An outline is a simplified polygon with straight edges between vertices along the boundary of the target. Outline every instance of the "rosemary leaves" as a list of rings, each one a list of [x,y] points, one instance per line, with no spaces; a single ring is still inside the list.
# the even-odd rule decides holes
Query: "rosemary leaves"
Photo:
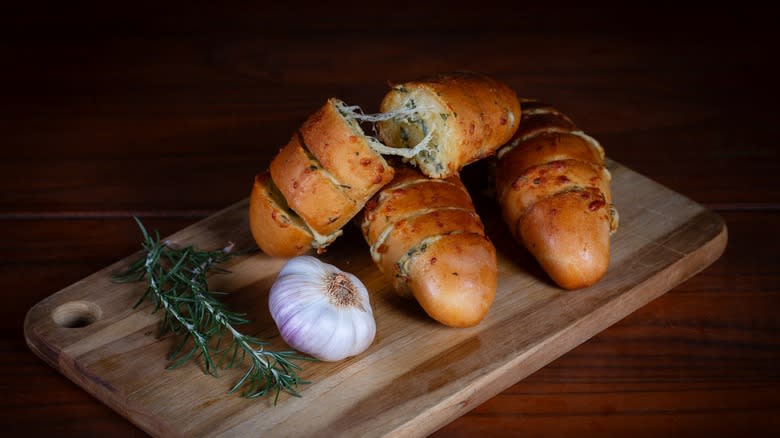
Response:
[[[143,236],[142,253],[125,271],[114,276],[113,282],[124,283],[146,280],[148,287],[135,306],[148,299],[154,304],[154,313],[162,309],[164,313],[160,326],[160,336],[172,333],[180,338],[168,356],[169,368],[175,368],[189,361],[201,358],[204,372],[217,377],[217,369],[228,369],[242,366],[246,368],[244,374],[232,388],[231,393],[241,390],[240,395],[249,398],[256,398],[275,393],[274,404],[282,391],[300,397],[296,389],[297,385],[308,383],[300,379],[297,373],[302,368],[293,361],[315,360],[294,351],[273,352],[267,349],[269,343],[242,333],[236,327],[249,322],[244,314],[231,311],[215,297],[223,293],[209,290],[207,279],[207,273],[228,273],[217,266],[231,258],[231,247],[214,251],[204,251],[191,246],[183,248],[174,248],[160,240],[159,232],[148,233],[141,221],[134,216]]]

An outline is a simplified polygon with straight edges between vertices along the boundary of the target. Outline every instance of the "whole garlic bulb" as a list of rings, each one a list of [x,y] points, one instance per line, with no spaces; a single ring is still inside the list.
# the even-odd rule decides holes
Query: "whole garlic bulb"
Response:
[[[270,291],[269,300],[269,309],[282,337],[291,347],[324,361],[337,361],[364,352],[374,340],[376,328],[367,290],[360,280],[351,274],[311,256],[299,256],[291,259],[284,265]]]

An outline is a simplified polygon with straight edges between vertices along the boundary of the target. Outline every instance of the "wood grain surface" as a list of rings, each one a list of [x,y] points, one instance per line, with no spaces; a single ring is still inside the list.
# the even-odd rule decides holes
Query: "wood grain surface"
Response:
[[[780,431],[780,263],[775,251],[780,243],[780,161],[778,157],[776,27],[769,13],[751,5],[693,6],[654,4],[643,7],[568,7],[564,5],[482,5],[474,10],[435,2],[398,2],[376,8],[348,0],[339,7],[311,4],[240,5],[111,3],[14,4],[6,6],[0,22],[0,52],[3,56],[0,86],[0,218],[3,228],[0,274],[4,285],[0,345],[0,426],[8,436],[140,436],[144,432],[30,352],[23,335],[24,316],[37,302],[138,250],[139,240],[132,213],[167,236],[247,197],[252,179],[310,111],[331,95],[373,111],[388,83],[438,71],[469,69],[496,75],[524,95],[552,102],[603,143],[610,158],[715,211],[728,224],[729,243],[724,254],[710,267],[534,373],[434,432],[433,436],[776,436]]]
[[[727,231],[720,217],[688,199],[612,161],[614,201],[621,209],[620,233],[613,237],[610,273],[595,286],[572,293],[553,285],[519,248],[500,236],[507,234],[492,200],[474,195],[489,236],[497,242],[499,273],[497,297],[487,318],[471,329],[449,329],[428,318],[413,301],[401,300],[371,260],[355,226],[321,258],[358,276],[370,292],[378,330],[370,350],[346,361],[306,365],[303,378],[313,382],[300,389],[302,398],[282,397],[278,404],[246,401],[226,393],[238,377],[235,372],[225,372],[221,382],[204,375],[196,362],[175,371],[166,371],[163,360],[175,339],[154,337],[160,317],[151,313],[152,304],[132,308],[145,288],[144,284],[113,284],[109,277],[138,257],[133,255],[84,279],[43,300],[29,311],[24,327],[28,345],[41,358],[90,393],[154,436],[425,436],[437,430],[485,400],[527,376],[718,260],[727,243]],[[228,303],[245,311],[254,324],[246,329],[286,351],[267,309],[268,291],[284,261],[259,253],[238,257],[225,266],[231,274],[212,277],[211,287],[229,293]],[[247,219],[248,204],[245,199],[165,239],[173,245],[213,249],[232,242],[240,254],[254,248]],[[310,415],[305,422],[297,418],[304,413]]]

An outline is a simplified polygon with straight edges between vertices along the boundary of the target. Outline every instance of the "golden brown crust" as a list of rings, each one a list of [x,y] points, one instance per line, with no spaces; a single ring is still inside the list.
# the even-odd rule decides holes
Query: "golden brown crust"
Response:
[[[363,205],[373,194],[393,178],[393,169],[382,156],[372,150],[363,134],[339,112],[338,106],[344,104],[340,101],[332,98],[304,122],[299,131],[303,140],[304,145],[327,171],[340,183],[344,192],[359,205]]]
[[[520,113],[520,103],[514,91],[505,84],[487,76],[466,72],[441,75],[396,85],[384,98],[380,107],[381,112],[389,112],[415,102],[406,96],[414,95],[420,106],[426,103],[435,107],[436,114],[430,114],[431,109],[421,109],[430,113],[422,117],[428,121],[425,130],[433,129],[436,136],[433,142],[436,146],[411,160],[428,177],[442,178],[456,174],[465,165],[493,154],[498,148],[509,140],[518,128]],[[400,123],[395,119],[378,124],[381,140],[394,147],[412,147],[399,132]]]
[[[300,231],[308,235],[309,245],[321,252],[341,234],[341,228],[359,213],[367,201],[384,185],[392,179],[395,170],[371,148],[359,124],[342,113],[343,102],[332,97],[320,108],[306,119],[299,130],[277,154],[269,165],[270,184],[281,199],[281,204],[299,219]],[[290,230],[269,224],[269,230],[277,230],[279,237],[275,239],[266,233],[260,234],[260,225],[267,221],[267,215],[254,218],[256,239],[259,246],[268,248],[268,253],[293,255],[301,253],[300,243],[304,240],[300,235],[284,243]],[[277,212],[272,203],[260,201],[249,214]],[[266,192],[253,192],[257,198]]]
[[[520,104],[514,91],[505,84],[487,76],[470,73],[456,73],[442,76],[428,82],[407,84],[412,87],[418,86],[431,89],[455,114],[456,138],[460,140],[459,148],[460,154],[458,161],[461,166],[492,154],[502,145],[508,141],[517,129],[517,116],[520,112]]]
[[[269,256],[288,258],[306,253],[311,247],[312,237],[311,233],[291,216],[293,213],[285,210],[284,206],[280,205],[274,198],[271,178],[269,172],[263,172],[255,177],[249,201],[249,224],[251,233],[261,250]]]
[[[575,289],[592,285],[602,278],[608,268],[610,253],[609,237],[610,233],[609,208],[597,191],[587,190],[561,193],[537,202],[517,225],[517,234],[542,267],[555,282],[565,289]]]
[[[610,186],[611,176],[604,166],[603,149],[596,141],[579,131],[567,117],[548,105],[537,102],[524,103],[521,127],[511,141],[499,151],[496,169],[496,190],[502,210],[502,216],[515,238],[529,250],[552,279],[563,288],[575,289],[591,285],[600,280],[607,270],[610,256],[610,235],[617,227],[617,217],[612,202]]]
[[[370,240],[375,240],[385,227],[394,222],[416,213],[423,209],[459,208],[468,209],[473,209],[472,199],[458,178],[457,182],[439,180],[433,181],[426,178],[406,185],[393,184],[380,192],[380,196],[366,208],[365,220],[366,232]]]
[[[428,246],[425,251],[415,256],[409,265],[408,285],[416,299],[429,316],[445,325],[453,327],[470,327],[478,324],[488,312],[494,300],[497,284],[496,254],[494,246],[485,236],[471,233],[446,235]]]
[[[522,101],[522,117],[520,125],[512,139],[522,139],[542,131],[577,131],[575,123],[569,117],[547,104],[537,101]]]
[[[506,181],[502,178],[519,176],[517,171],[553,161],[570,159],[582,161],[602,166],[603,160],[598,150],[582,137],[569,133],[544,133],[530,138],[518,144],[512,152],[504,155],[498,162],[497,177],[502,179],[496,181],[497,186],[506,188],[515,181]]]
[[[364,211],[362,230],[377,265],[399,294],[404,296],[413,295],[431,317],[448,326],[463,327],[477,324],[486,315],[495,295],[497,272],[495,249],[484,233],[484,227],[465,189],[457,176],[444,180],[429,179],[407,166],[397,169],[395,179],[384,189],[377,193]]]
[[[376,253],[381,257],[382,263],[378,265],[382,271],[393,275],[397,274],[396,262],[416,246],[422,239],[457,232],[463,232],[479,234],[484,234],[484,229],[479,217],[472,209],[460,208],[445,209],[441,208],[429,211],[424,209],[421,214],[399,220],[392,224],[392,230],[376,249]]]
[[[361,207],[348,197],[340,187],[335,184],[315,159],[307,154],[299,140],[299,136],[295,135],[286,146],[281,149],[270,165],[270,172],[273,180],[287,201],[288,205],[316,232],[322,235],[328,235],[339,230],[358,212]]]
[[[520,219],[526,212],[538,202],[557,194],[573,190],[581,190],[586,187],[594,187],[604,194],[606,202],[610,203],[609,179],[604,172],[603,167],[587,162],[571,159],[554,161],[529,168],[518,176],[511,185],[506,188],[500,201],[504,207],[501,212],[506,223],[513,223]]]

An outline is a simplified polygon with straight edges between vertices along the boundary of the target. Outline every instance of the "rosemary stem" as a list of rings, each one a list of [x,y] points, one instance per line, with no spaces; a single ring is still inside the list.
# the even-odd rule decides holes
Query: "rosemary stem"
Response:
[[[270,367],[270,363],[258,355],[256,350],[246,343],[245,339],[245,335],[236,330],[224,313],[220,309],[216,309],[201,290],[199,285],[194,282],[192,284],[192,293],[197,299],[203,302],[203,304],[211,315],[225,328],[229,331],[232,336],[234,343],[238,344],[241,348],[249,353],[259,361],[262,366],[266,368]]]
[[[295,388],[300,383],[308,383],[301,380],[295,372],[301,368],[292,360],[315,360],[292,351],[276,352],[265,349],[266,342],[241,333],[236,326],[249,322],[244,315],[227,310],[209,288],[206,278],[213,266],[230,258],[233,247],[232,243],[220,251],[203,251],[190,246],[183,248],[173,248],[166,242],[161,241],[158,233],[149,234],[139,219],[134,218],[142,233],[142,255],[123,272],[113,277],[114,282],[147,281],[147,288],[139,303],[148,298],[156,305],[154,311],[162,309],[165,314],[160,326],[160,334],[171,332],[184,335],[170,354],[170,359],[175,361],[169,368],[174,368],[196,357],[195,353],[199,351],[203,357],[205,373],[216,376],[216,368],[223,368],[223,360],[230,358],[225,367],[230,368],[249,359],[249,364],[243,375],[229,392],[234,392],[243,387],[242,395],[248,398],[255,398],[275,392],[274,404],[282,391],[299,396]],[[220,350],[221,338],[229,332],[233,346]],[[189,341],[191,337],[194,347],[185,352],[181,351]],[[221,356],[217,364],[211,359],[214,353]]]

